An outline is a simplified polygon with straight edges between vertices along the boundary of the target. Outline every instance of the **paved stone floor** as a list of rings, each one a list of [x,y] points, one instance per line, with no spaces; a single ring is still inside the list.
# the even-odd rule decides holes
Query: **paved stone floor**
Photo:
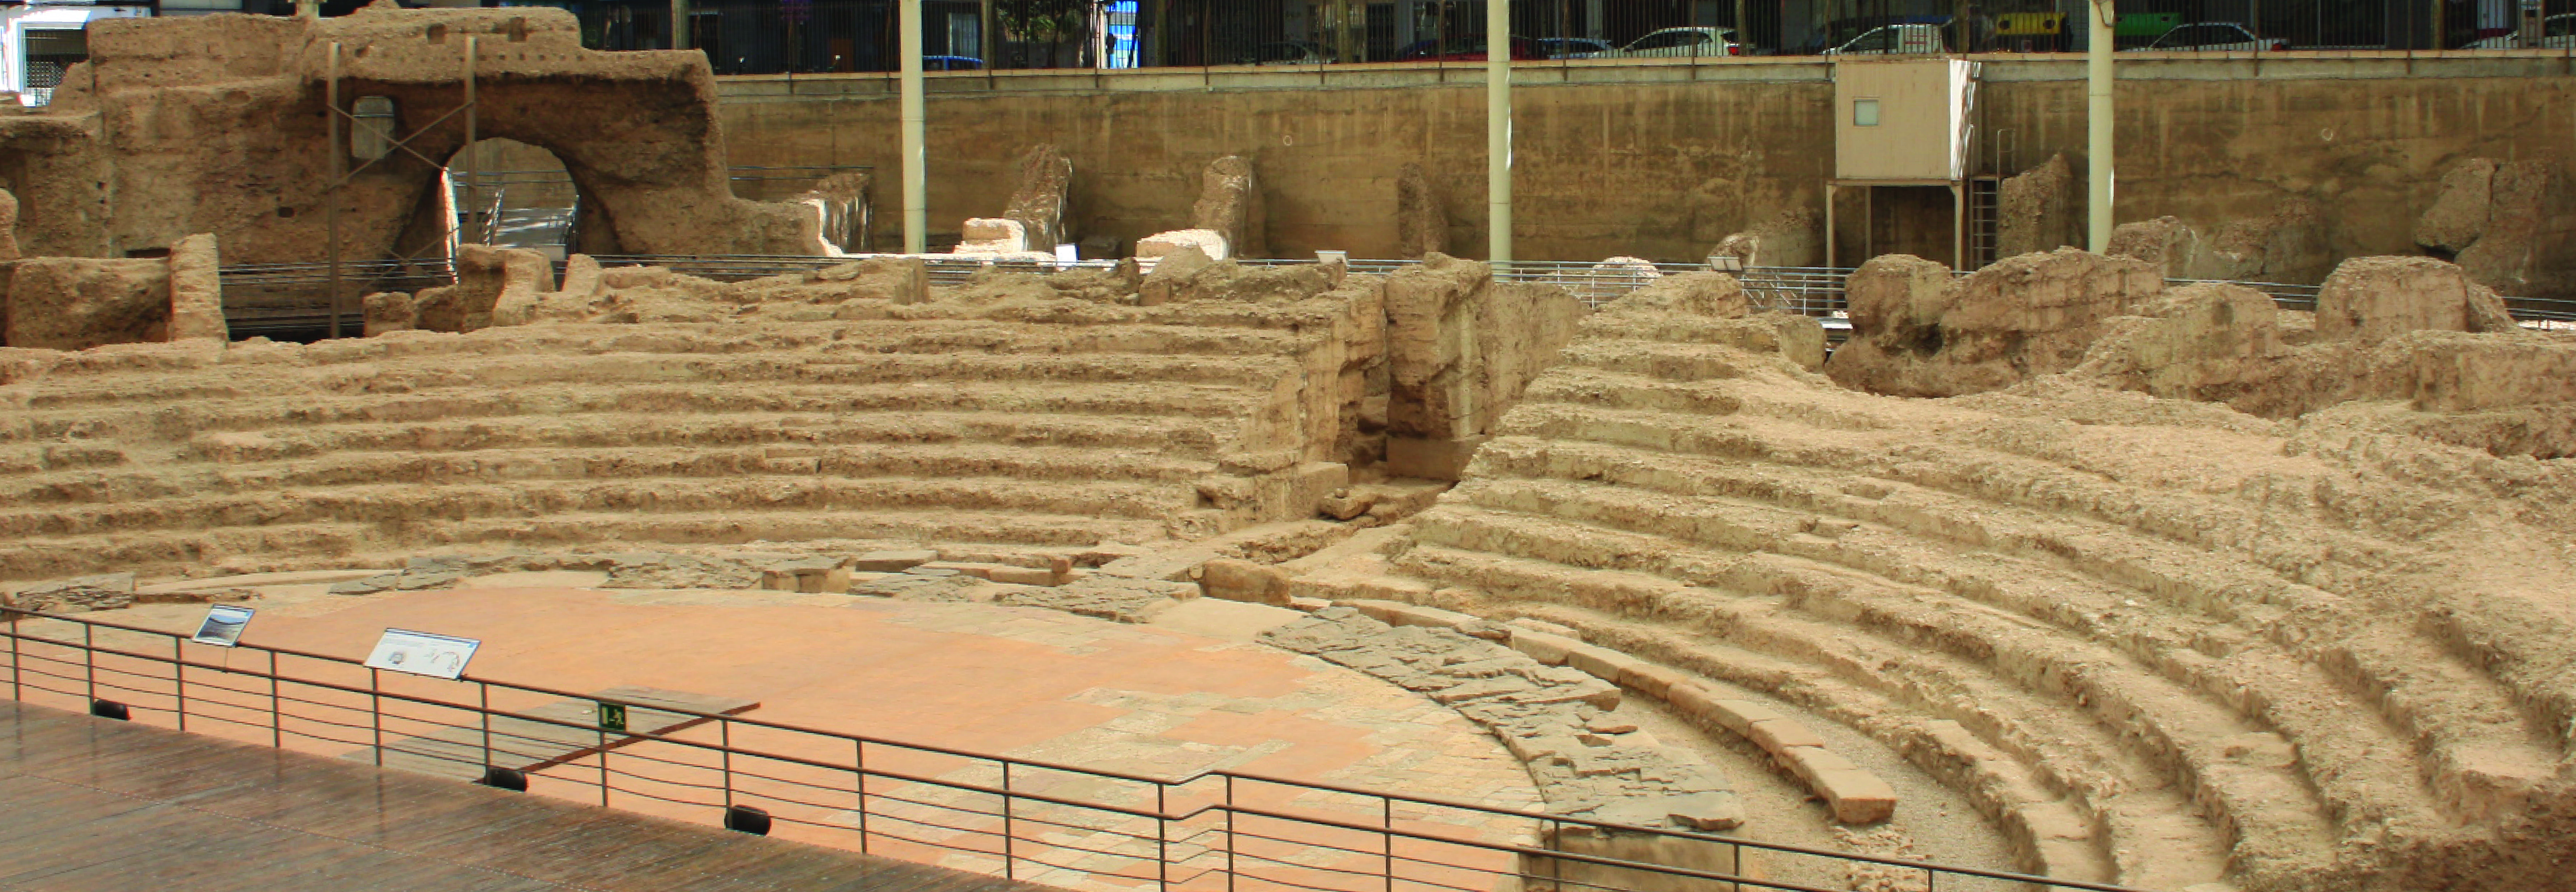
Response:
[[[582,580],[576,575],[482,583],[545,583],[545,587],[480,587],[348,597],[281,589],[250,605],[260,609],[245,642],[361,658],[388,626],[481,639],[470,671],[477,676],[579,692],[634,685],[760,702],[748,717],[827,730],[1153,776],[1179,776],[1220,769],[1531,810],[1539,804],[1528,775],[1497,742],[1445,706],[1358,673],[1259,644],[1168,628],[1122,625],[1039,609],[770,592],[630,591],[562,587]],[[1395,817],[1429,830],[1434,825],[1498,841],[1527,839],[1527,822],[1471,818],[1452,810],[1401,806]],[[1339,794],[1275,790],[1266,804],[1376,821],[1379,804]],[[203,607],[150,604],[100,618],[169,629],[192,628]],[[1181,617],[1179,625],[1243,637],[1263,623],[1219,603]],[[944,779],[991,783],[990,767],[949,762],[928,766]],[[1035,877],[1059,885],[1084,886],[1077,876]],[[1261,790],[1238,790],[1239,801],[1264,798]],[[971,856],[942,861],[974,869]]]

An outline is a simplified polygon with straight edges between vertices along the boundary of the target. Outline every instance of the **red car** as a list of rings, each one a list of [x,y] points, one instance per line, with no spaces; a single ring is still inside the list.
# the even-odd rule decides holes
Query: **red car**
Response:
[[[1407,47],[1395,56],[1395,61],[1484,61],[1487,57],[1483,36],[1470,36],[1452,39],[1444,50],[1441,40],[1423,40]],[[1517,61],[1534,61],[1548,58],[1533,40],[1514,36],[1511,40],[1511,59]]]

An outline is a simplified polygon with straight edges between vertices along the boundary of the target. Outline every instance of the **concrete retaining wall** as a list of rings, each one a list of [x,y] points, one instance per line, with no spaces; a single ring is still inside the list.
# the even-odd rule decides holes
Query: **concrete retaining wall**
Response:
[[[1453,223],[1448,244],[1471,256],[1484,246],[1482,70],[1474,67],[1361,65],[1330,68],[958,73],[931,78],[932,228],[951,231],[966,217],[998,213],[1008,199],[1010,158],[1034,141],[1056,141],[1077,166],[1069,219],[1076,234],[1135,239],[1185,223],[1205,163],[1229,152],[1252,156],[1267,194],[1274,254],[1341,248],[1357,256],[1395,256],[1395,178],[1405,162],[1424,165]],[[2550,53],[2122,54],[2120,220],[2176,215],[2206,232],[2300,196],[2318,204],[2337,256],[2410,252],[2413,220],[2434,201],[2441,172],[2468,157],[2568,162],[2576,135],[2576,60]],[[1813,58],[1758,58],[1715,62],[1525,63],[1517,76],[1519,254],[1527,259],[1694,258],[1762,212],[1821,211],[1822,180],[1831,173],[1831,62]],[[870,164],[895,177],[896,100],[884,74],[722,78],[720,113],[734,165]],[[2080,57],[1997,55],[1984,61],[1988,131],[2010,138],[2021,169],[2063,150],[2082,172],[2083,125]],[[1947,257],[1946,212],[1909,214],[1899,199],[1894,248]],[[1846,244],[1859,244],[1856,206],[1843,213]]]

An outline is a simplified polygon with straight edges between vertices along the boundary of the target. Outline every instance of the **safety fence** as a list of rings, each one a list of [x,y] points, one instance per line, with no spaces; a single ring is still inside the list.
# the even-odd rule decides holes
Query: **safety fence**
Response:
[[[922,0],[924,70],[1087,69],[1395,63],[1437,66],[1482,65],[1487,49],[1485,0]],[[1870,55],[1904,53],[2069,53],[2087,50],[2089,37],[2083,0],[1883,0],[1831,5],[1724,0],[1513,0],[1509,51],[1513,60],[1715,60],[1772,55]],[[2576,0],[2124,0],[2113,26],[2115,49],[2126,51],[2252,52],[2382,50],[2576,49]],[[577,3],[586,45],[603,49],[659,49],[682,45],[703,50],[719,75],[888,71],[898,69],[897,4],[891,0],[715,0],[689,9],[687,27],[675,30],[666,6]]]
[[[323,263],[267,263],[224,268],[224,312],[239,339],[276,330],[306,330],[327,323],[327,311],[318,307],[275,307],[237,302],[233,294],[276,294],[280,291],[319,291],[328,279]],[[1590,307],[1600,307],[1665,276],[1710,271],[1703,263],[1589,263],[1582,260],[1514,260],[1494,266],[1494,279],[1561,286]],[[1758,306],[1818,317],[1837,341],[1849,330],[1843,288],[1853,269],[1818,266],[1750,266],[1729,271]],[[843,258],[813,258],[809,255],[597,255],[603,266],[664,266],[677,273],[725,282],[809,272],[871,258],[893,258],[897,255],[847,255]],[[924,255],[932,286],[964,286],[978,273],[1034,273],[1041,277],[1068,271],[1109,271],[1119,260],[1034,260],[1030,258],[981,258],[977,255]],[[376,260],[372,263],[344,263],[344,281],[362,281],[365,291],[411,291],[451,283],[454,275],[445,260]],[[2576,299],[2547,299],[2543,296],[2505,296],[2506,312],[2529,327],[2576,327]],[[2275,281],[2215,281],[2211,278],[2170,278],[2165,284],[2231,284],[2263,292],[2284,309],[2316,309],[2316,286]],[[1423,260],[1342,260],[1353,273],[1396,273]],[[1320,261],[1236,258],[1244,266],[1299,266]]]
[[[328,279],[325,264],[230,265],[222,270],[229,319],[237,337],[314,328],[327,324],[328,312],[309,297]],[[1853,268],[1755,266],[1731,270],[1757,306],[1819,317],[1836,340],[1848,331],[1844,285]],[[1712,270],[1710,265],[1682,263],[1603,264],[1577,261],[1519,261],[1494,265],[1497,280],[1558,285],[1596,309],[1666,275]],[[593,258],[606,266],[652,265],[722,282],[801,274],[883,255],[831,257],[775,255],[600,255]],[[965,255],[923,256],[932,286],[961,286],[982,272],[1050,274],[1079,270],[1107,270],[1119,263],[1111,260],[1057,261]],[[385,261],[344,264],[343,278],[366,291],[409,291],[453,283],[453,272],[444,259],[417,262]],[[2509,314],[2529,327],[2576,327],[2576,299],[2504,298]],[[2320,285],[2230,281],[2268,295],[2283,309],[2314,311]],[[1389,274],[1421,263],[1402,259],[1351,259],[1343,261],[1352,273]],[[1317,263],[1316,259],[1237,259],[1242,265],[1272,267]],[[307,294],[301,303],[263,303],[264,295]],[[2168,284],[2178,286],[2218,280],[2170,279]]]
[[[2127,891],[2119,887],[1611,823],[1231,771],[1167,779],[872,737],[676,706],[667,699],[569,691],[467,675],[453,681],[376,669],[345,657],[241,642],[225,648],[145,627],[3,608],[8,690],[14,699],[245,742],[342,758],[777,837],[1077,889],[1230,890],[1611,892],[1618,889],[1837,892],[1851,889]]]

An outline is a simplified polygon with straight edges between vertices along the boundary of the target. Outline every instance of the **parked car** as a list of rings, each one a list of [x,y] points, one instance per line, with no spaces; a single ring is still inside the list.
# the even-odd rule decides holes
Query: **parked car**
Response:
[[[2563,49],[2576,48],[2576,13],[2549,16],[2543,20],[2541,37],[2537,46],[2543,48]],[[2517,48],[2521,46],[2520,34],[2506,34],[2482,39],[2468,44],[2465,48],[2476,49],[2496,49]]]
[[[1586,38],[1560,38],[1537,38],[1532,41],[1544,56],[1551,59],[1570,58],[1588,58],[1592,54],[1611,51],[1615,48],[1605,41]]]
[[[1300,41],[1286,41],[1260,44],[1254,48],[1250,54],[1237,58],[1236,64],[1273,65],[1308,65],[1323,64],[1332,60],[1324,55],[1320,47],[1312,43]]]
[[[1395,61],[1483,61],[1487,58],[1484,38],[1480,35],[1451,39],[1445,51],[1438,40],[1417,41],[1397,54]],[[1510,59],[1517,61],[1533,61],[1548,58],[1541,54],[1535,41],[1526,38],[1514,37],[1510,39]]]
[[[1943,26],[1931,24],[1899,24],[1872,29],[1839,46],[1825,51],[1826,55],[1936,54],[1948,51]]]
[[[1742,55],[1742,47],[1733,40],[1733,29],[1710,27],[1682,27],[1664,29],[1649,33],[1618,49],[1576,56],[1572,58],[1644,58]]]
[[[985,66],[983,60],[977,58],[960,56],[923,56],[923,71],[945,71],[982,70]]]
[[[2234,23],[2200,23],[2175,27],[2137,51],[2253,51],[2285,50],[2288,46],[2287,40],[2259,38],[2242,25]]]

